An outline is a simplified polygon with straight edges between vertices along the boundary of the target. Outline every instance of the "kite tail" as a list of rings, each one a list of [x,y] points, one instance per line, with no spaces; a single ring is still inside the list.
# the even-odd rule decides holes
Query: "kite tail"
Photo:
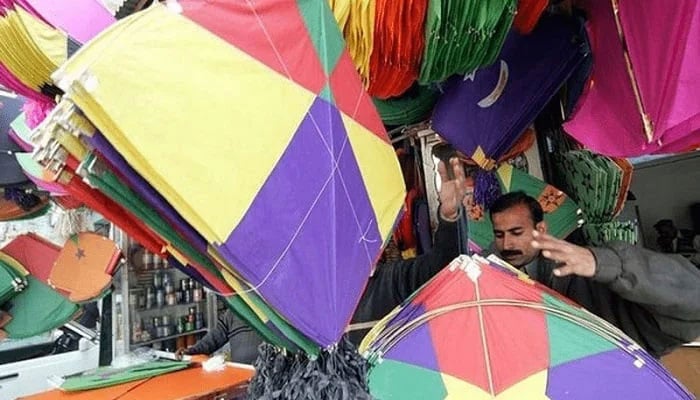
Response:
[[[256,373],[248,388],[248,398],[263,400],[286,399],[329,400],[372,400],[367,381],[368,363],[358,352],[356,348],[347,338],[343,338],[337,346],[331,349],[322,351],[314,360],[304,354],[298,353],[292,354],[272,345],[265,343],[259,347],[259,356],[255,363]]]
[[[489,209],[495,200],[501,195],[501,191],[499,182],[494,171],[488,171],[480,169],[476,173],[475,179],[474,198],[476,204],[482,205],[485,209]]]

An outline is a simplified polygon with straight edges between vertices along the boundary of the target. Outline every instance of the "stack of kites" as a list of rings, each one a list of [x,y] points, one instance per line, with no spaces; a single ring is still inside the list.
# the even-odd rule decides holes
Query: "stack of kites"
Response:
[[[166,374],[184,369],[190,366],[190,362],[185,361],[155,360],[123,368],[114,367],[110,366],[98,368],[86,373],[76,376],[71,376],[60,379],[59,389],[64,392],[75,392],[109,387],[135,381]],[[114,394],[117,398],[122,396]]]
[[[460,256],[405,302],[376,325],[365,338],[360,349],[370,361],[370,391],[375,398],[386,399],[520,399],[524,398],[560,400],[569,399],[694,399],[665,369],[661,364],[615,327],[519,272],[493,256],[488,258]]]
[[[29,157],[33,146],[27,140],[26,126],[35,127],[53,106],[56,97],[63,92],[50,80],[50,74],[83,44],[89,40],[115,20],[98,0],[57,1],[49,0],[0,1],[0,85],[19,95],[11,100],[12,107],[4,107],[0,112],[2,116],[0,126],[0,148],[4,149],[2,175],[7,176],[12,170],[25,177],[21,184],[10,184],[6,181],[0,182],[4,195],[0,203],[0,221],[36,217],[50,208],[50,194],[63,197],[53,197],[54,201],[65,208],[76,208],[81,204],[51,181]],[[17,117],[21,107],[26,111],[22,120]],[[2,103],[6,106],[9,100],[2,99]]]
[[[0,84],[20,95],[40,101],[51,102],[55,96],[60,94],[60,90],[51,82],[50,75],[80,46],[113,22],[113,18],[98,0],[81,0],[66,2],[51,0],[5,0],[0,5],[0,72]]]
[[[416,82],[426,85],[441,82],[453,75],[470,73],[481,67],[490,65],[495,61],[508,32],[511,28],[516,10],[516,0],[411,0],[397,3],[385,0],[329,0],[336,19],[346,40],[349,51],[369,94],[382,100],[401,96]],[[518,24],[522,33],[531,30],[544,9],[539,8],[539,2],[522,1],[518,6],[523,12],[524,20]]]
[[[557,159],[557,168],[564,184],[564,189],[582,208],[586,223],[583,227],[583,232],[591,245],[600,245],[603,241],[616,240],[623,240],[634,244],[637,240],[637,228],[635,224],[613,221],[623,209],[631,183],[633,168],[629,161],[625,159],[608,157],[595,154],[587,150],[571,150],[559,155]]]
[[[508,163],[504,163],[497,169],[495,174],[498,181],[500,192],[504,194],[512,192],[521,191],[537,200],[540,204],[544,212],[544,220],[547,224],[548,232],[555,237],[564,238],[576,229],[583,223],[582,212],[576,203],[562,191],[544,182],[533,176],[514,167]],[[473,197],[469,197],[466,209],[468,229],[469,248],[476,252],[488,250],[494,239],[493,228],[488,209],[475,201]]]
[[[700,103],[696,100],[700,88],[700,40],[700,3],[695,0],[679,0],[670,7],[664,0],[650,0],[640,7],[638,2],[627,0],[602,1],[594,0],[581,0],[577,2],[586,12],[588,20],[587,27],[595,56],[592,73],[584,93],[571,119],[564,126],[566,131],[586,147],[599,154],[618,157],[630,157],[656,153],[668,153],[689,151],[700,147]]]
[[[56,182],[125,231],[150,252],[164,258],[227,299],[227,303],[271,344],[313,356],[338,344],[358,302],[371,271],[400,214],[406,193],[401,171],[381,121],[346,51],[327,3],[267,0],[245,5],[232,1],[208,2],[186,0],[154,6],[115,23],[77,52],[51,77],[66,94],[32,136],[34,159],[57,178]],[[189,56],[194,47],[200,56]]]
[[[429,6],[425,24],[425,32],[426,44],[419,79],[421,83],[441,82],[453,75],[470,73],[483,66],[490,65],[496,61],[506,36],[511,28],[516,9],[516,0],[491,0],[487,1],[475,0],[465,1],[431,0]]]
[[[508,36],[495,64],[479,70],[471,77],[456,77],[448,81],[433,113],[432,124],[435,131],[461,152],[471,158],[485,170],[493,169],[498,159],[507,152],[542,110],[576,68],[589,55],[585,44],[578,35],[579,31],[574,20],[558,16],[552,16],[541,20],[538,26],[530,35],[521,35],[514,31]]]
[[[407,91],[417,80],[425,46],[424,25],[430,1],[422,0],[413,0],[401,2],[395,2],[387,0],[376,0],[376,9],[374,25],[373,44],[372,52],[370,57],[368,93],[376,98],[385,99],[399,95]]]
[[[62,248],[34,234],[19,235],[0,250],[0,289],[1,297],[0,306],[11,318],[1,327],[2,336],[16,339],[31,337],[58,327],[75,318],[80,309],[79,304],[95,301],[108,292],[111,285],[111,279],[122,257],[120,250],[115,243],[97,234],[87,232],[71,237]],[[7,292],[7,287],[12,287],[13,291]]]
[[[438,89],[428,86],[420,86],[416,85],[401,97],[382,100],[375,97],[373,101],[377,109],[384,124],[390,126],[409,125],[423,121],[430,116],[434,106],[438,100],[440,93]]]

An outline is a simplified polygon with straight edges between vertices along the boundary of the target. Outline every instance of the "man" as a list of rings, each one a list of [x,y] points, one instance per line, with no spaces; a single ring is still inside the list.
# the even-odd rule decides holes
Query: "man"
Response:
[[[228,342],[230,345],[230,356],[231,361],[247,364],[252,364],[256,359],[258,355],[258,347],[263,340],[256,331],[229,309],[227,309],[217,320],[216,326],[209,331],[205,336],[192,346],[186,349],[178,349],[176,355],[179,359],[183,354],[192,355],[197,355],[201,354],[209,356],[221,348]]]
[[[680,230],[676,227],[672,220],[668,219],[661,219],[654,226],[658,234],[657,243],[661,251],[665,253],[692,253],[696,252],[696,248],[694,246],[695,236],[692,231]]]
[[[620,242],[609,243],[604,247],[583,248],[547,235],[547,227],[543,217],[543,211],[537,200],[521,192],[513,192],[500,197],[490,209],[495,235],[495,248],[499,256],[513,265],[525,271],[530,277],[572,299],[587,309],[617,326],[656,357],[660,357],[680,345],[695,340],[700,334],[700,271],[682,257],[665,255]]]
[[[439,196],[440,203],[439,212],[440,223],[436,232],[433,247],[430,252],[411,259],[378,265],[370,278],[348,329],[350,340],[357,346],[371,327],[401,303],[459,255],[458,232],[456,222],[459,216],[459,205],[464,197],[465,179],[464,170],[458,158],[451,158],[450,163],[455,179],[448,178],[447,168],[442,161],[438,164],[438,170],[441,180]]]

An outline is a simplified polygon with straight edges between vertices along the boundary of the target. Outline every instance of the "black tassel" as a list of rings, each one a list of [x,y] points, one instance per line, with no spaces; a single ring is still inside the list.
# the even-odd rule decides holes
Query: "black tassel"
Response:
[[[41,199],[33,193],[26,192],[23,188],[13,187],[4,187],[4,199],[12,201],[15,203],[25,211],[29,211],[35,207],[40,203]]]
[[[502,194],[499,182],[495,171],[488,171],[480,169],[476,172],[474,195],[475,203],[481,205],[488,210],[496,199]]]
[[[336,348],[322,351],[316,359],[309,359],[305,354],[292,354],[269,344],[262,344],[259,349],[259,356],[255,363],[256,373],[248,388],[248,399],[260,400],[371,400],[367,379],[368,365],[366,360],[358,354],[357,349],[347,338],[343,338]]]

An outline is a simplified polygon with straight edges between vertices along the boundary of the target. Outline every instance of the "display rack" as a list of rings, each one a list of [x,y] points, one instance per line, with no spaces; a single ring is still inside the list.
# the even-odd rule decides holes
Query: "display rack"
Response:
[[[139,347],[151,347],[159,350],[174,351],[178,348],[190,346],[206,334],[216,317],[216,296],[205,291],[201,284],[177,269],[170,266],[167,261],[147,252],[143,247],[129,238],[121,230],[112,228],[111,237],[124,249],[127,261],[114,277],[113,326],[113,358],[132,352]]]

